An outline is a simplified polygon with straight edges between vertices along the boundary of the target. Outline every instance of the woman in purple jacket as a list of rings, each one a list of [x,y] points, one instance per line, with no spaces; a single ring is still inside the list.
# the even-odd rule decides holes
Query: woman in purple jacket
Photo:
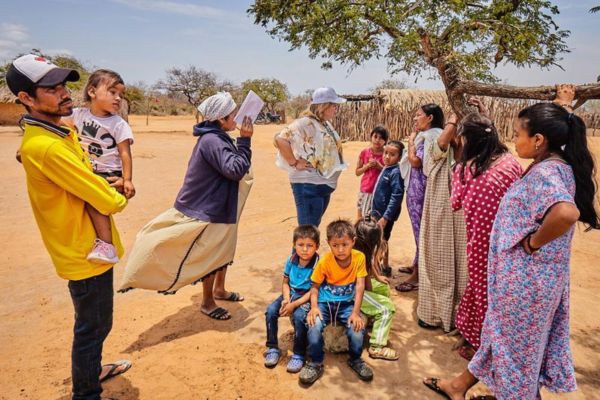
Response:
[[[232,318],[227,310],[218,306],[214,300],[242,301],[243,297],[238,293],[225,291],[225,276],[227,268],[233,260],[237,238],[237,226],[241,212],[252,182],[250,174],[252,123],[248,117],[244,118],[239,137],[234,141],[227,132],[236,129],[235,115],[236,105],[229,93],[221,92],[206,99],[198,108],[205,120],[194,127],[193,133],[198,139],[191,156],[183,185],[178,194],[174,206],[150,222],[139,232],[127,265],[122,290],[133,288],[153,289],[166,294],[173,293],[185,285],[202,281],[203,293],[201,312],[214,319],[223,320]]]

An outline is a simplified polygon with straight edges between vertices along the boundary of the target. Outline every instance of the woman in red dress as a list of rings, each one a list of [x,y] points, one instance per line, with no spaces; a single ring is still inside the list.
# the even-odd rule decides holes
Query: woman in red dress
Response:
[[[515,157],[510,154],[507,148],[500,140],[493,122],[484,114],[485,110],[478,100],[472,99],[473,103],[479,106],[482,113],[474,113],[466,116],[462,122],[462,129],[459,134],[463,144],[463,154],[453,173],[451,202],[453,210],[464,209],[467,234],[468,283],[460,302],[456,318],[456,326],[468,344],[459,349],[459,354],[469,360],[479,347],[481,330],[487,307],[487,266],[490,235],[499,204],[508,189],[522,174],[522,169]]]

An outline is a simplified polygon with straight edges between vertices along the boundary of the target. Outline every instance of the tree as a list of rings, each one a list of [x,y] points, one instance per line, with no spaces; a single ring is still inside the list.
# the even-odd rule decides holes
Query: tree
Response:
[[[265,103],[266,110],[273,113],[275,112],[275,107],[288,99],[289,93],[286,85],[278,80],[276,79],[268,79],[255,79],[247,80],[242,83],[242,92],[246,95],[251,90],[255,92]]]
[[[312,94],[313,90],[307,90],[302,94],[291,97],[286,103],[286,111],[290,113],[293,118],[298,118],[302,112],[308,108],[310,104],[312,98]]]
[[[492,67],[502,63],[511,63],[519,67],[536,66],[548,68],[559,64],[561,54],[569,51],[565,42],[570,33],[559,28],[553,18],[560,10],[548,0],[396,0],[368,0],[358,1],[336,0],[307,1],[271,0],[256,0],[247,12],[254,16],[254,22],[263,26],[271,36],[280,38],[290,43],[292,50],[307,46],[310,58],[323,57],[327,60],[322,67],[330,68],[334,60],[353,68],[372,58],[386,57],[391,73],[403,71],[410,75],[419,76],[427,69],[435,71],[441,79],[452,107],[460,116],[468,111],[464,93],[508,97],[551,99],[555,92],[554,87],[520,88],[497,84],[497,79],[492,73]],[[581,100],[600,96],[600,85],[585,85],[577,88],[576,96]]]
[[[383,79],[375,88],[371,89],[371,92],[375,93],[380,90],[390,89],[394,90],[407,89],[409,86],[406,82],[405,80],[391,79]]]
[[[197,123],[199,120],[199,113],[197,108],[205,98],[213,94],[218,88],[217,76],[211,72],[205,71],[194,66],[190,66],[186,68],[178,68],[176,67],[166,70],[167,76],[165,80],[161,80],[156,84],[157,88],[167,91],[170,94],[180,94],[184,96],[190,105],[194,106]]]

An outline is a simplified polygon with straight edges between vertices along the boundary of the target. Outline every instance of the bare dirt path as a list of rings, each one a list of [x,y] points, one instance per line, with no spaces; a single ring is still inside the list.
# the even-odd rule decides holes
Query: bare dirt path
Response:
[[[387,399],[438,398],[420,383],[423,376],[448,376],[462,370],[467,365],[451,348],[455,338],[417,328],[415,321],[416,294],[392,294],[397,310],[390,340],[401,356],[397,363],[366,359],[375,369],[375,380],[369,384],[362,383],[347,368],[344,355],[326,355],[326,375],[310,389],[300,388],[296,376],[285,373],[285,360],[274,371],[262,367],[265,307],[278,295],[283,263],[291,245],[291,232],[295,224],[295,210],[286,174],[275,167],[272,137],[280,126],[258,126],[253,141],[253,166],[255,182],[241,220],[236,258],[228,276],[228,287],[243,294],[247,299],[240,303],[222,303],[232,311],[233,319],[225,323],[211,320],[199,313],[200,287],[186,287],[171,297],[140,290],[115,295],[114,327],[105,345],[105,361],[123,358],[132,359],[134,366],[129,372],[106,383],[104,395],[126,400],[141,399],[283,399],[356,398]],[[3,249],[0,264],[0,399],[70,399],[70,352],[73,312],[65,281],[58,278],[43,246],[29,206],[22,167],[13,158],[20,141],[17,128],[0,128],[0,167],[3,172],[4,189],[0,194],[0,241]],[[130,248],[137,232],[147,221],[171,206],[181,183],[195,139],[190,134],[193,119],[180,117],[153,118],[147,128],[144,117],[134,117],[130,120],[137,138],[134,147],[134,180],[138,194],[116,219],[125,247]],[[570,395],[543,394],[545,399],[600,399],[600,319],[597,311],[600,304],[600,232],[585,233],[580,229],[575,236],[572,257],[571,338],[580,391]],[[358,153],[366,143],[345,143],[344,150],[352,169],[343,173],[323,222],[339,217],[354,218],[358,178],[352,173]],[[412,260],[414,246],[408,216],[404,211],[392,234],[391,256],[394,267],[406,265]],[[287,319],[280,319],[281,335],[289,338],[290,325]],[[600,161],[600,139],[594,138],[591,144]],[[124,263],[116,266],[115,285],[119,284]],[[289,339],[283,346],[290,347]]]

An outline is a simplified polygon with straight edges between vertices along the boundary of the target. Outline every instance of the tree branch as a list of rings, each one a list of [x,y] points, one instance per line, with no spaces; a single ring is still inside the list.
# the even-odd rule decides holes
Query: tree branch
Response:
[[[556,95],[556,86],[550,86],[522,87],[508,85],[494,84],[489,84],[473,81],[464,80],[457,83],[455,90],[460,93],[507,98],[532,99],[537,100],[553,100]],[[592,99],[600,99],[600,84],[584,84],[575,87],[575,97],[578,101],[578,106],[582,105],[585,101]]]
[[[396,39],[404,36],[404,33],[400,31],[393,27],[386,25],[372,17],[368,12],[365,12],[365,19],[366,19],[374,24],[379,27],[393,39]]]

